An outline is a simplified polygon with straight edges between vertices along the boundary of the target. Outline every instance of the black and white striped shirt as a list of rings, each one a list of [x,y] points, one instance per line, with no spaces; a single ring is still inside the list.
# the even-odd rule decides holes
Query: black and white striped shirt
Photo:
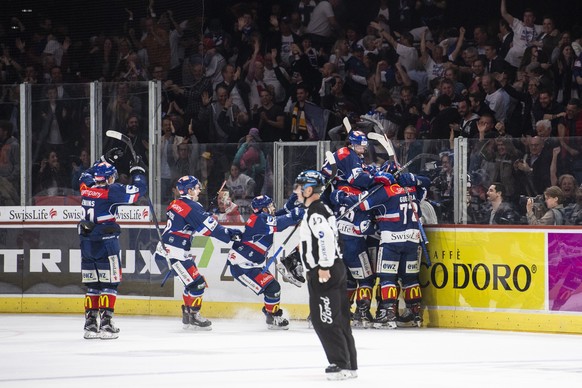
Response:
[[[329,207],[320,200],[316,200],[307,209],[300,227],[300,237],[301,241],[300,248],[301,257],[308,271],[319,267],[326,269],[333,266],[335,259],[341,259],[341,252],[337,240],[338,235],[336,221],[335,217]]]

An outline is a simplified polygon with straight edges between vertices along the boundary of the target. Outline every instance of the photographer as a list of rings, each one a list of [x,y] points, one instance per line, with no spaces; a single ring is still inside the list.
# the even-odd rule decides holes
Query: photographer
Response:
[[[528,198],[526,205],[526,212],[527,220],[529,225],[563,225],[564,221],[563,192],[558,186],[551,186],[544,191],[545,204],[548,209],[542,217],[538,219],[533,210],[534,208],[534,198]]]

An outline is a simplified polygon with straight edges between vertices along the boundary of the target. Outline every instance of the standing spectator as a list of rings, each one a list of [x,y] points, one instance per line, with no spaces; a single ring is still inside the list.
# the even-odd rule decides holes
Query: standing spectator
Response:
[[[203,104],[202,97],[205,92],[207,96],[213,96],[212,83],[210,79],[204,75],[204,67],[202,63],[194,62],[187,65],[191,72],[193,79],[192,84],[187,85],[183,88],[173,85],[172,90],[177,93],[182,94],[187,98],[186,105],[184,110],[185,122],[190,122],[194,131],[193,133],[200,143],[209,143],[209,138],[208,134],[200,124],[198,118],[199,112]]]
[[[299,84],[296,89],[296,102],[290,108],[289,114],[291,125],[289,138],[293,141],[310,141],[323,140],[325,137],[326,125],[327,123],[322,108],[308,100],[309,96],[309,89],[303,84]]]
[[[505,59],[511,66],[518,68],[526,48],[532,45],[537,39],[542,32],[542,26],[534,24],[535,20],[534,11],[528,8],[523,11],[523,22],[517,19],[507,12],[506,4],[506,0],[501,0],[500,7],[501,16],[507,21],[514,33],[513,43],[506,56]]]
[[[552,157],[552,151],[544,147],[544,142],[542,138],[538,136],[530,137],[528,142],[529,153],[525,155],[522,159],[517,160],[514,165],[520,183],[517,187],[521,188],[521,193],[532,197],[540,194],[551,185],[551,178],[550,169]]]
[[[241,169],[241,172],[251,177],[255,182],[255,194],[260,191],[263,185],[266,169],[266,157],[260,146],[261,140],[258,129],[256,128],[251,128],[248,133],[241,141],[244,139],[244,142],[240,143],[232,163],[239,165]]]
[[[80,189],[80,179],[83,173],[91,167],[90,159],[90,155],[88,150],[84,148],[80,152],[78,158],[73,159],[71,163],[71,172],[71,187],[75,193],[78,193]]]
[[[539,91],[538,100],[534,104],[532,108],[532,113],[536,123],[541,120],[547,120],[551,121],[551,136],[555,136],[558,134],[557,127],[559,119],[565,116],[566,114],[563,106],[553,100],[553,95],[551,91],[544,89]]]
[[[566,106],[566,115],[560,121],[558,125],[558,136],[562,150],[558,160],[558,168],[560,171],[560,166],[567,166],[566,170],[576,177],[577,181],[582,182],[582,114],[581,103],[579,99],[571,99]]]
[[[265,142],[273,142],[288,138],[284,133],[285,125],[285,118],[283,110],[280,106],[273,103],[273,92],[268,88],[264,88],[260,93],[261,106],[256,111],[254,120],[258,129],[259,129],[261,138]]]
[[[318,171],[306,170],[299,174],[295,181],[296,185],[294,192],[299,200],[306,208],[304,219],[300,226],[300,235],[301,243],[298,249],[307,272],[307,282],[309,294],[309,306],[313,327],[321,342],[330,365],[325,369],[328,380],[343,380],[357,377],[357,354],[350,324],[350,308],[347,293],[347,278],[345,266],[342,261],[342,255],[337,241],[338,235],[335,218],[329,208],[321,201],[320,196],[326,181]]]
[[[11,122],[0,119],[0,197],[0,201],[3,206],[14,206],[19,205],[20,187],[20,147],[18,141],[13,135],[13,126]]]
[[[317,49],[323,48],[325,52],[330,52],[330,49],[336,37],[341,36],[340,29],[341,28],[336,19],[334,11],[340,4],[340,0],[322,0],[317,5],[311,14],[310,20],[306,28],[305,32],[311,39],[313,46]]]
[[[225,186],[229,189],[232,194],[233,199],[238,205],[242,215],[245,216],[251,213],[250,208],[251,199],[254,195],[256,183],[252,178],[245,174],[240,172],[240,165],[232,164],[228,175],[227,176]]]
[[[209,78],[212,84],[212,89],[215,90],[217,85],[223,81],[222,70],[226,64],[226,61],[222,54],[217,50],[216,43],[212,37],[207,36],[203,38],[203,43],[204,53],[203,60],[205,71],[205,77]]]
[[[519,214],[515,211],[510,203],[506,201],[504,197],[505,191],[505,187],[499,182],[492,183],[487,192],[487,198],[491,206],[489,214],[483,221],[488,224],[495,225],[514,225],[519,223]]]
[[[561,104],[567,104],[571,97],[574,85],[573,84],[573,68],[575,60],[573,49],[571,45],[565,45],[560,48],[560,53],[553,65],[552,69],[554,82],[555,100]]]
[[[156,261],[160,258],[167,260],[170,271],[184,284],[182,312],[183,329],[200,330],[211,330],[212,323],[200,314],[204,291],[207,286],[204,277],[200,274],[190,250],[193,236],[209,236],[217,239],[225,243],[236,240],[240,240],[241,230],[225,228],[218,224],[211,214],[206,212],[198,200],[201,189],[198,179],[190,174],[180,178],[175,185],[180,197],[169,204],[167,211],[168,222],[156,249]]]
[[[145,48],[150,67],[158,66],[162,66],[165,72],[170,71],[170,63],[171,55],[169,33],[152,17],[147,17],[145,21],[146,34],[141,41],[141,47]]]
[[[568,174],[564,174],[558,177],[557,186],[562,190],[564,197],[562,202],[565,207],[572,204],[576,203],[576,191],[578,187],[578,183],[573,175]]]
[[[415,127],[411,125],[405,127],[403,133],[404,139],[398,145],[395,150],[398,156],[400,163],[404,164],[411,160],[418,155],[422,153],[423,145],[417,138],[417,131]],[[418,160],[414,162],[408,167],[407,171],[417,174],[420,171],[421,161],[419,158]]]
[[[272,199],[266,195],[261,195],[254,198],[251,203],[252,213],[245,224],[245,228],[240,241],[234,243],[228,256],[228,262],[230,270],[235,279],[258,295],[263,294],[264,305],[262,311],[265,316],[268,329],[277,330],[289,330],[289,321],[283,317],[283,311],[280,307],[281,293],[281,286],[275,277],[265,267],[268,253],[273,244],[274,234],[298,223],[303,218],[304,209],[296,207],[287,212],[288,206],[276,212]]]
[[[119,335],[119,330],[114,324],[112,320],[115,308],[118,288],[122,278],[119,236],[121,231],[119,226],[116,222],[116,213],[119,205],[128,204],[135,204],[141,196],[147,195],[147,184],[145,166],[140,159],[132,163],[130,170],[132,177],[132,185],[126,185],[115,183],[117,172],[115,167],[107,162],[98,162],[82,176],[81,192],[83,211],[85,215],[78,228],[80,236],[82,282],[87,288],[84,300],[85,314],[84,339],[116,339]]]
[[[501,88],[492,74],[485,74],[482,78],[482,85],[483,89],[486,94],[485,101],[488,106],[495,114],[495,119],[499,122],[505,122],[507,116],[510,99],[509,95]]]

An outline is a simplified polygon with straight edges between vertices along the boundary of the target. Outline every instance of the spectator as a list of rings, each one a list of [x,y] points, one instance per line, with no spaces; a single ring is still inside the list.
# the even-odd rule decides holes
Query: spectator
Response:
[[[564,198],[562,190],[556,186],[551,186],[544,190],[544,197],[547,210],[540,219],[534,212],[534,199],[530,197],[527,201],[526,208],[527,212],[526,214],[529,225],[563,225],[565,213],[564,214],[563,198]]]
[[[572,204],[576,203],[576,191],[578,187],[578,183],[575,177],[569,174],[563,174],[558,178],[558,182],[557,186],[562,190],[563,194],[563,199],[562,203],[565,207]]]
[[[19,205],[20,189],[20,147],[18,141],[13,135],[13,126],[11,122],[0,119],[0,197],[1,205],[6,206],[15,206]]]
[[[198,114],[198,119],[199,125],[203,127],[203,131],[206,132],[209,143],[227,143],[231,140],[240,138],[238,133],[230,133],[239,131],[235,124],[236,118],[239,112],[237,106],[233,104],[228,92],[228,89],[222,86],[217,86],[216,91],[217,100],[213,102],[211,96],[204,91],[202,95],[202,106]]]
[[[528,146],[529,151],[523,158],[518,160],[513,164],[519,181],[518,185],[521,189],[520,194],[524,194],[531,197],[538,195],[551,185],[551,179],[550,168],[552,157],[552,151],[548,148],[544,149],[544,143],[542,138],[537,135],[529,139]]]
[[[252,199],[254,195],[256,183],[250,176],[240,172],[240,165],[232,164],[226,179],[226,186],[232,194],[233,201],[239,206],[240,213],[245,217],[251,214],[252,211],[250,205]]]
[[[283,110],[281,107],[273,103],[273,94],[271,90],[267,88],[260,91],[261,105],[257,110],[254,118],[255,126],[259,129],[261,139],[266,142],[273,142],[288,138],[285,133],[285,118]]]
[[[500,88],[495,78],[490,74],[485,74],[482,78],[482,85],[483,89],[486,94],[485,101],[489,108],[494,112],[496,121],[503,122],[506,121],[510,99],[509,95],[504,90]]]
[[[495,225],[514,225],[519,223],[519,214],[515,211],[510,203],[505,200],[504,195],[505,187],[499,182],[492,183],[487,192],[487,199],[491,206],[488,216],[483,221],[488,224]]]
[[[290,119],[290,135],[288,138],[293,141],[310,141],[323,140],[325,136],[327,122],[324,115],[322,108],[309,101],[309,89],[303,84],[299,84],[296,89],[296,102],[289,108],[288,115]]]
[[[523,22],[517,19],[507,12],[506,5],[506,0],[501,0],[500,11],[502,16],[507,22],[515,34],[510,48],[505,59],[509,64],[518,69],[522,57],[526,48],[532,44],[542,33],[542,25],[534,25],[535,17],[533,12],[534,11],[528,8],[523,11]]]
[[[566,114],[563,106],[554,101],[552,93],[548,90],[539,90],[538,100],[534,104],[532,108],[532,113],[536,122],[542,120],[551,120],[551,136],[557,136],[558,132],[557,127],[559,119],[565,116]]]
[[[232,163],[239,165],[241,172],[251,177],[255,182],[255,197],[262,187],[264,179],[266,166],[266,158],[260,146],[261,139],[257,128],[251,128],[246,136],[240,140],[245,142],[240,143]]]
[[[41,160],[40,167],[37,173],[37,178],[34,182],[37,186],[35,193],[38,194],[50,196],[63,195],[66,188],[70,188],[70,175],[60,160],[58,153],[52,149],[46,155],[46,157]]]
[[[566,223],[570,225],[582,225],[582,187],[578,187],[576,190],[576,202],[567,206],[565,212],[568,218]]]
[[[82,149],[79,154],[78,158],[73,159],[71,163],[72,164],[71,184],[71,186],[75,192],[75,193],[79,194],[80,182],[80,178],[83,173],[91,167],[90,155],[87,149]]]
[[[566,106],[566,115],[559,121],[558,128],[558,136],[562,150],[559,157],[558,166],[559,170],[569,172],[576,177],[576,181],[582,181],[582,113],[580,99],[571,99]]]
[[[395,150],[398,157],[398,161],[403,165],[411,160],[422,152],[423,145],[417,138],[417,130],[412,124],[405,127],[403,132],[404,140],[399,142]],[[421,160],[419,159],[408,166],[407,171],[416,174],[420,173]]]
[[[141,42],[141,48],[145,48],[147,52],[147,57],[149,62],[149,66],[153,67],[158,65],[163,67],[164,71],[170,71],[170,66],[171,52],[170,47],[169,32],[163,27],[166,23],[157,23],[153,17],[146,17],[145,24],[146,33]]]
[[[338,23],[334,11],[340,4],[340,0],[321,0],[316,6],[311,14],[310,19],[305,31],[306,33],[311,39],[313,46],[317,49],[323,48],[325,52],[329,52],[332,45],[336,37],[341,35],[340,30],[341,27]]]

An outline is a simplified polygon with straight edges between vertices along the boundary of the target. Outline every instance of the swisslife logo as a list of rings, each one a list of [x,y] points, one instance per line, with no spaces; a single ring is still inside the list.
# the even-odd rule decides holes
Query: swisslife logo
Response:
[[[36,222],[77,222],[84,219],[84,211],[82,207],[78,206],[9,206],[5,207],[0,207],[0,222],[11,223]],[[119,206],[116,217],[118,221],[130,223],[133,222],[149,222],[150,214],[150,209],[146,206]]]

